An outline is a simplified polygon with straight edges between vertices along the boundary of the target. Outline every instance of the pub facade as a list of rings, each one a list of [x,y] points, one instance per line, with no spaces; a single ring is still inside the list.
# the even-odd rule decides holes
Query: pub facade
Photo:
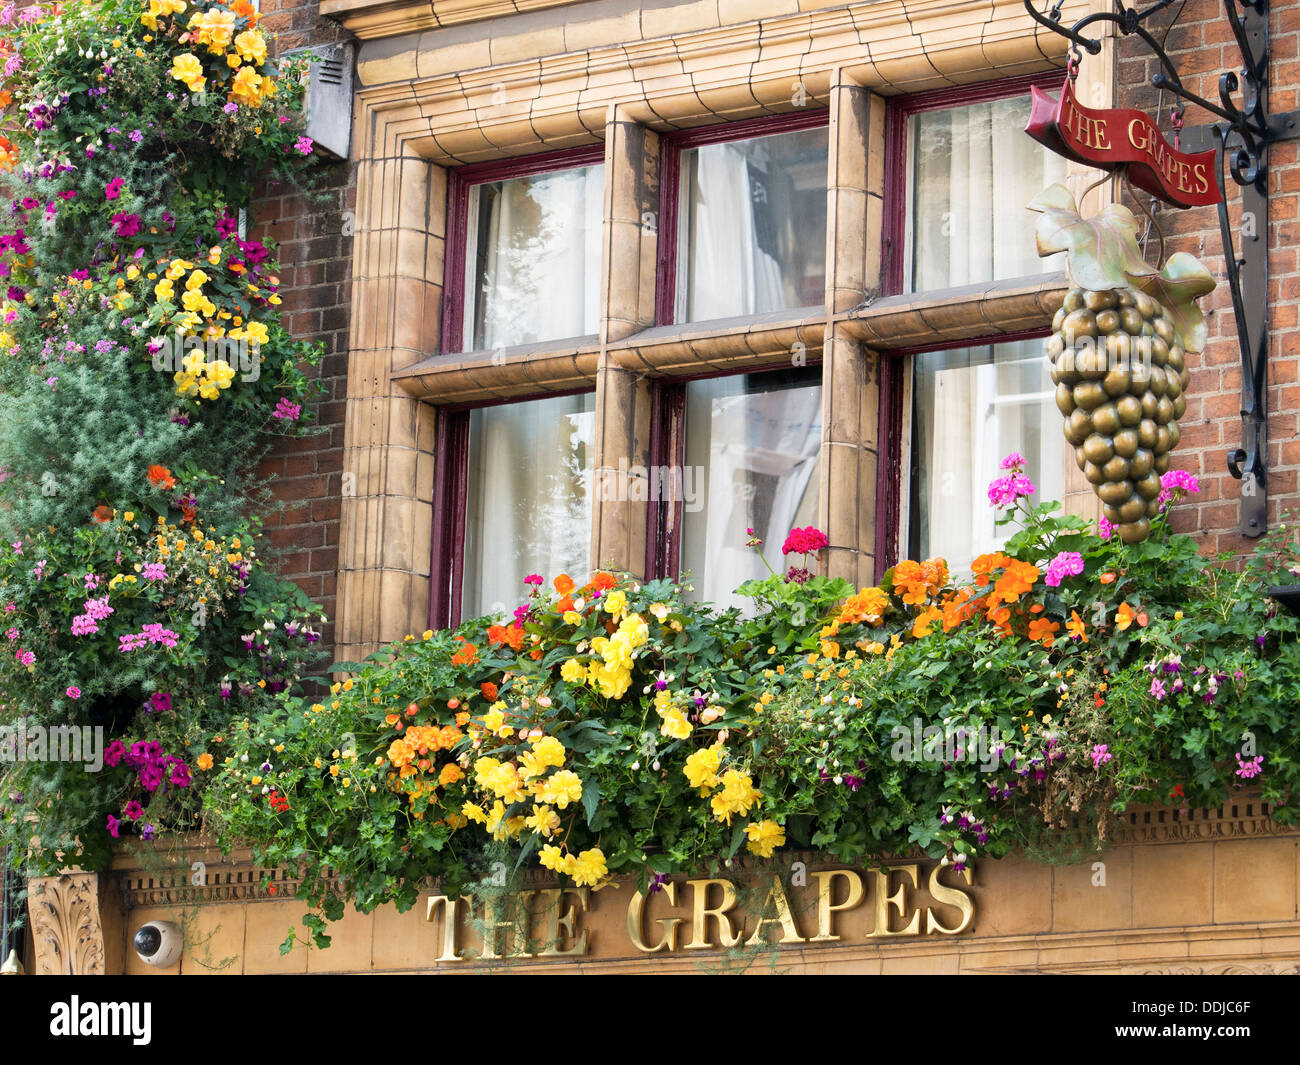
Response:
[[[296,5],[267,1],[261,10],[283,49],[343,44],[355,68],[348,158],[320,163],[328,207],[268,187],[256,225],[280,242],[290,331],[326,342],[324,434],[276,452],[265,466],[286,506],[270,525],[285,571],[326,609],[335,660],[358,661],[384,643],[513,607],[527,574],[610,570],[649,581],[689,573],[700,597],[731,606],[737,586],[780,566],[786,531],[811,525],[827,534],[820,572],[866,588],[899,560],[944,556],[954,568],[1004,543],[984,487],[1006,454],[1019,452],[1044,498],[1095,521],[1103,508],[1062,433],[1044,344],[1068,289],[1064,254],[1039,255],[1029,201],[1055,182],[1068,187],[1086,215],[1124,198],[1123,186],[1025,136],[1033,89],[1060,95],[1071,42],[1032,20],[1022,0],[685,0],[323,0]],[[589,890],[534,872],[506,899],[462,900],[429,887],[409,910],[346,911],[327,950],[278,947],[301,911],[292,877],[198,841],[171,877],[122,852],[109,870],[31,882],[28,972],[433,972],[469,970],[919,972],[1300,972],[1300,835],[1248,789],[1217,810],[1149,806],[1127,811],[1107,851],[1075,864],[1045,864],[1019,854],[958,869],[904,854],[873,868],[792,851],[779,870],[739,857],[715,875],[675,876],[649,895],[625,878]],[[1242,553],[1241,486],[1223,459],[1240,441],[1242,375],[1232,299],[1223,283],[1206,301],[1209,344],[1192,356],[1177,460],[1202,486],[1174,520],[1208,552]],[[1296,140],[1271,146],[1268,251],[1267,524],[1284,522],[1300,461]],[[1142,109],[1169,139],[1172,98],[1148,84],[1156,62],[1131,38],[1101,31],[1102,50],[1079,61],[1072,92],[1085,107]],[[1186,82],[1208,96],[1237,53],[1218,0],[1192,0],[1158,27]],[[1222,281],[1225,260],[1214,208],[1156,206],[1154,221],[1170,249],[1196,253]],[[1299,3],[1272,3],[1271,111],[1300,106]],[[145,960],[134,936],[153,921],[184,942],[166,966]],[[1053,6],[1067,26],[1109,3],[1068,0]],[[1247,225],[1229,187],[1233,226]]]

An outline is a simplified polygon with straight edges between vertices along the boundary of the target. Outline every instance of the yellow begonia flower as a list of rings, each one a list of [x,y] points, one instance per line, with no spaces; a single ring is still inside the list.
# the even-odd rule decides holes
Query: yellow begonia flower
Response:
[[[238,71],[231,85],[231,95],[238,101],[250,106],[257,106],[260,102],[258,88],[263,80],[251,67],[243,67]]]
[[[178,372],[174,375],[174,379],[177,384],[177,394],[183,397],[188,397],[193,395],[198,391],[199,387],[196,374],[188,372]]]
[[[627,611],[627,601],[625,593],[620,590],[610,592],[606,597],[603,604],[604,610],[620,621]]]
[[[266,343],[269,338],[269,332],[267,328],[264,324],[259,322],[249,321],[244,327],[244,336],[251,342],[258,345]]]
[[[165,278],[157,282],[154,288],[155,297],[159,301],[172,301],[174,297],[174,291],[173,282],[169,279]]]
[[[580,886],[593,886],[597,884],[607,876],[606,858],[598,847],[583,852],[579,855],[569,871],[575,882]]]
[[[231,42],[237,17],[234,12],[221,11],[214,8],[203,14],[199,20],[200,40],[209,45],[208,51],[212,54],[221,54]]]
[[[176,80],[184,82],[191,92],[202,91],[206,82],[200,60],[193,53],[185,53],[175,58],[171,67],[168,72]]]
[[[753,805],[761,800],[762,795],[754,786],[749,774],[731,768],[721,778],[722,790],[714,795],[711,800],[711,807],[715,817],[729,825],[733,815],[746,816]]]
[[[200,288],[210,280],[210,276],[200,269],[195,269],[186,281],[186,289],[193,290]]]
[[[219,388],[224,389],[229,387],[235,375],[235,370],[224,360],[216,360],[206,368],[208,376],[215,381]]]
[[[692,733],[692,727],[678,707],[672,707],[662,715],[661,734],[677,739],[685,739]]]
[[[534,796],[544,804],[551,805],[563,810],[571,803],[576,803],[581,799],[583,787],[582,782],[576,774],[569,770],[561,770],[534,784],[531,789]]]
[[[751,822],[746,828],[746,833],[748,838],[747,849],[756,855],[765,858],[771,857],[774,850],[778,847],[784,846],[786,839],[783,827],[770,820],[765,820],[760,822]]]
[[[236,37],[234,41],[235,47],[242,58],[251,63],[259,65],[265,61],[267,54],[266,41],[260,33],[254,30],[245,30]]]
[[[202,306],[205,301],[205,297],[201,292],[187,288],[181,295],[181,303],[185,310],[192,312],[198,311]]]
[[[561,821],[558,815],[549,806],[533,804],[532,813],[525,821],[526,826],[538,833],[549,838],[560,827]]]
[[[696,751],[686,758],[684,770],[690,784],[693,788],[709,789],[718,785],[720,781],[717,773],[722,757],[722,748],[719,744],[714,746]]]

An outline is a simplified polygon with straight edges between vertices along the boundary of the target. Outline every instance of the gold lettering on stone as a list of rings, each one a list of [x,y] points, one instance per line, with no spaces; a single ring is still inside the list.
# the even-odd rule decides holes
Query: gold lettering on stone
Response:
[[[644,913],[646,898],[644,894],[638,891],[632,897],[629,903],[627,915],[627,927],[630,940],[637,949],[645,953],[652,953],[664,950],[672,951],[676,949],[677,939],[677,926],[683,923],[684,919],[680,917],[660,918],[658,922],[664,931],[659,942],[653,946],[648,945],[645,938]],[[669,904],[676,906],[676,884],[671,882],[661,884],[661,889]]]
[[[524,891],[503,900],[493,897],[484,899],[483,937],[482,959],[495,959],[503,956],[497,951],[501,932],[505,932],[514,948],[507,956],[513,958],[526,958],[532,956],[526,948],[528,927],[532,899],[537,891]]]
[[[961,921],[954,927],[947,927],[938,920],[932,908],[926,911],[926,933],[938,932],[943,934],[954,935],[964,932],[970,927],[974,916],[974,902],[970,895],[961,889],[947,886],[940,881],[941,866],[934,866],[931,871],[928,883],[929,893],[935,903],[955,907],[959,912]],[[970,868],[965,868],[957,875],[964,878],[968,886],[974,885]]]
[[[844,869],[814,871],[817,880],[818,900],[818,933],[808,942],[826,942],[837,941],[842,938],[833,932],[833,913],[853,909],[862,903],[865,893],[862,877],[855,871]],[[837,905],[834,900],[836,878],[843,878],[847,885],[845,900]]]
[[[900,917],[906,919],[907,899],[907,884],[903,882],[892,896],[888,895],[891,874],[897,872],[910,879],[913,890],[918,886],[918,864],[910,863],[883,870],[873,870],[875,903],[876,928],[867,938],[908,935],[918,935],[920,930],[920,910],[913,912],[911,919],[903,929],[895,931],[890,926],[890,906],[896,909]]]
[[[591,936],[590,929],[583,929],[579,935],[576,927],[579,913],[588,910],[589,887],[545,889],[539,892],[544,902],[545,918],[543,936],[544,948],[537,953],[539,957],[584,955],[588,953]],[[561,914],[561,910],[566,896],[576,896],[577,906],[571,906]],[[575,941],[568,947],[561,947],[561,937]]]
[[[737,898],[734,885],[729,880],[708,878],[687,881],[693,893],[692,937],[684,949],[707,949],[715,945],[710,942],[707,935],[708,922],[711,917],[717,921],[720,942],[716,946],[733,947],[741,940],[741,933],[735,930],[727,913],[735,907]],[[716,885],[722,889],[722,902],[714,908],[707,905],[707,898],[711,888]]]
[[[457,944],[458,932],[458,914],[459,900],[451,900],[447,897],[439,895],[428,898],[426,913],[426,921],[431,922],[435,919],[435,914],[441,904],[443,915],[443,953],[435,960],[440,963],[444,962],[463,961]]]
[[[805,942],[791,914],[788,899],[783,885],[779,876],[774,875],[771,889],[758,912],[758,920],[754,931],[746,942],[746,946],[752,946],[762,941],[765,927],[769,925],[779,925],[783,931],[779,943],[784,944]],[[765,917],[770,904],[774,909],[775,917]]]

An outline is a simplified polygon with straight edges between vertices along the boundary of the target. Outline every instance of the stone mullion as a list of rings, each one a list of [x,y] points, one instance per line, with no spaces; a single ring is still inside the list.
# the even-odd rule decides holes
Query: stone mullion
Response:
[[[825,573],[862,585],[873,583],[875,563],[877,443],[880,402],[879,373],[871,373],[874,357],[838,316],[880,291],[880,274],[884,179],[884,101],[836,70],[832,77],[827,204],[826,324],[823,351],[823,422],[819,477],[819,521],[831,544],[826,554]]]
[[[644,576],[648,514],[646,470],[649,460],[651,383],[642,375],[621,366],[610,350],[626,338],[654,324],[659,210],[659,137],[611,105],[606,126],[606,172],[603,238],[600,339],[601,347],[596,376],[597,441],[590,560],[593,568],[608,567]]]
[[[434,408],[413,398],[391,381],[393,372],[436,350],[441,306],[441,276],[429,277],[429,264],[443,259],[445,186],[443,173],[397,144],[383,146],[384,156],[359,165],[351,330],[341,510],[337,653],[340,658],[362,657],[377,645],[425,628],[428,609],[432,507]]]

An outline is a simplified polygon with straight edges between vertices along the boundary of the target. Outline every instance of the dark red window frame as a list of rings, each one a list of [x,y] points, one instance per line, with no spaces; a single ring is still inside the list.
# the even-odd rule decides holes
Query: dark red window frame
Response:
[[[1059,87],[1065,72],[1056,70],[890,98],[886,122],[885,231],[882,243],[881,275],[886,295],[904,293],[903,256],[907,218],[908,179],[907,127],[910,117],[923,112],[953,108],[1026,94],[1035,86],[1046,91]],[[880,415],[878,428],[876,532],[875,549],[877,578],[897,563],[900,534],[911,531],[899,529],[904,460],[910,465],[910,456],[902,456],[903,429],[912,412],[904,409],[903,399],[906,388],[903,369],[906,356],[932,351],[993,345],[1046,336],[1051,331],[1045,328],[996,337],[983,337],[887,352],[876,356],[880,375]]]
[[[685,423],[686,385],[693,381],[792,370],[788,359],[778,363],[680,376],[656,381],[651,393],[651,432],[649,444],[649,466],[685,469]],[[666,500],[651,501],[648,507],[645,570],[646,579],[677,578],[680,573],[680,559],[685,500],[678,498],[670,506]],[[822,358],[809,358],[807,368],[821,367]]]
[[[890,98],[886,125],[885,238],[882,244],[882,276],[886,295],[904,293],[903,252],[907,222],[908,167],[907,152],[907,125],[910,118],[919,113],[960,107],[1028,94],[1033,86],[1045,90],[1059,88],[1064,76],[1063,71],[1051,71],[958,87],[941,89]]]
[[[679,234],[679,191],[682,152],[705,145],[750,139],[828,126],[829,111],[821,108],[712,125],[682,131],[666,136],[661,143],[660,172],[660,224],[658,228],[658,253],[656,287],[656,325],[673,325],[676,296],[676,270]]]
[[[553,398],[592,393],[595,389],[591,387],[527,395],[480,403],[438,406],[435,430],[435,472],[432,500],[433,522],[431,542],[430,588],[428,622],[430,629],[456,628],[462,620],[461,605],[463,592],[466,520],[468,491],[470,414],[473,410]]]
[[[447,237],[445,255],[441,353],[460,353],[463,349],[465,301],[464,293],[467,264],[468,213],[470,189],[475,185],[600,164],[605,162],[605,146],[599,145],[550,152],[500,161],[469,165],[449,170],[447,190]]]

